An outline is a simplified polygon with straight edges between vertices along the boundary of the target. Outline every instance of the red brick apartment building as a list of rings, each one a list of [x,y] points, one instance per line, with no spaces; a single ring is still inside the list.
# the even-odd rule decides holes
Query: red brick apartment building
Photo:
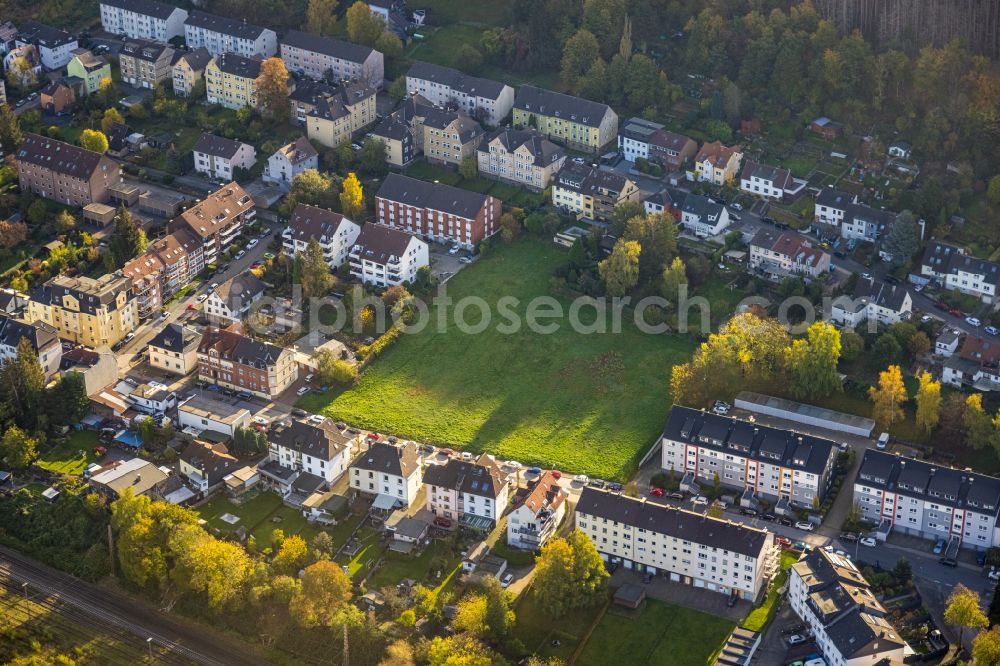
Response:
[[[206,327],[197,351],[199,380],[239,391],[246,391],[257,396],[273,400],[298,379],[297,365],[293,351],[255,340],[242,334],[238,323],[225,329]]]
[[[34,134],[28,133],[16,152],[16,162],[21,190],[29,190],[41,196],[64,204],[82,207],[92,203],[106,203],[109,199],[108,188],[122,181],[122,176],[119,164],[102,154],[84,149],[64,142]]]

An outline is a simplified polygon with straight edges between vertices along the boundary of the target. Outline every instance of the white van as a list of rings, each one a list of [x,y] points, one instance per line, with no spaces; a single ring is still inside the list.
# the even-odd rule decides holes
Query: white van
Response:
[[[886,449],[889,442],[889,434],[883,431],[880,435],[877,441],[876,448],[880,450]]]

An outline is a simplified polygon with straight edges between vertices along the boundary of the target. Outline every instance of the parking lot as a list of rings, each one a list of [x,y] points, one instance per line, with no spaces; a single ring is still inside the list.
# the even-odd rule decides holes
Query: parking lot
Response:
[[[462,250],[452,255],[449,246],[435,243],[429,243],[430,258],[432,274],[442,282],[446,282],[466,265],[475,260],[469,251]]]

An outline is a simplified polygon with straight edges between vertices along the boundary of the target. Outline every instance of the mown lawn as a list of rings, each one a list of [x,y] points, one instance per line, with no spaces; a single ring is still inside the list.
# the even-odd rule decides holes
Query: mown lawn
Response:
[[[614,607],[610,608],[592,634],[576,663],[581,666],[595,666],[614,663],[628,654],[628,663],[638,666],[705,666],[734,627],[734,623],[725,619],[648,598],[639,614]]]
[[[469,190],[494,196],[509,205],[527,208],[533,208],[544,204],[544,198],[542,194],[532,192],[522,188],[481,177],[477,177],[469,179],[462,178],[455,170],[421,161],[417,161],[407,168],[406,175],[426,181],[435,181]]]
[[[688,361],[694,345],[687,337],[644,334],[632,325],[631,311],[623,312],[621,331],[609,333],[584,333],[571,330],[568,319],[557,319],[559,330],[553,333],[532,332],[524,323],[529,300],[550,294],[550,278],[566,256],[563,250],[551,244],[526,240],[499,249],[463,270],[446,284],[453,304],[468,296],[480,296],[489,306],[493,320],[481,334],[463,333],[454,323],[454,307],[448,308],[447,326],[438,331],[439,308],[432,304],[430,322],[420,333],[404,335],[364,372],[357,386],[340,394],[308,395],[299,405],[368,429],[381,430],[425,442],[454,445],[476,452],[487,451],[502,457],[606,478],[625,479],[661,431],[671,402],[667,390],[672,365]],[[498,300],[505,296],[519,299],[513,309],[522,324],[514,333],[504,334],[496,329],[510,322],[497,311]],[[479,323],[480,309],[465,308],[464,320],[469,324]],[[568,313],[570,301],[561,297],[553,301]],[[585,321],[594,319],[589,307],[579,317]]]
[[[440,25],[463,22],[483,25],[503,27],[509,24],[511,0],[492,0],[488,2],[468,2],[464,0],[425,0],[420,3],[420,7],[428,9],[428,22],[434,25]]]
[[[571,658],[587,632],[601,612],[601,605],[588,608],[577,609],[558,619],[545,612],[538,603],[536,595],[530,592],[520,596],[515,606],[516,622],[512,635],[520,640],[527,650],[544,659],[555,657],[566,663],[570,663]],[[623,653],[618,653],[615,660],[621,661]],[[555,640],[558,644],[552,645]]]
[[[93,453],[93,449],[100,443],[97,434],[91,431],[71,431],[66,440],[43,452],[37,462],[38,466],[55,473],[71,475],[81,475],[89,463],[98,462],[98,457]]]
[[[451,543],[447,540],[435,540],[418,556],[389,552],[384,554],[385,559],[381,567],[366,580],[368,589],[380,589],[387,586],[394,586],[404,579],[409,578],[429,587],[438,584],[431,581],[435,574],[430,567],[436,558],[443,558],[447,564],[440,569],[442,578],[455,569],[461,562],[461,558],[455,555],[451,550]]]
[[[771,582],[763,602],[749,613],[741,626],[752,631],[760,632],[765,628],[772,618],[776,609],[776,603],[779,596],[779,592],[787,578],[787,572],[799,557],[798,551],[782,551],[780,562],[780,571]]]

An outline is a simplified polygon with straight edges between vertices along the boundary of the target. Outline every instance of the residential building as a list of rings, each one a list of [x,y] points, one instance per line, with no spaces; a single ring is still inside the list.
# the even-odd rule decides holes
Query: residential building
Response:
[[[170,223],[168,230],[175,233],[178,229],[185,229],[202,242],[204,264],[213,263],[230,245],[245,225],[256,217],[253,199],[237,183],[232,182],[209,195],[202,201],[184,212]]]
[[[658,164],[668,171],[678,171],[697,153],[697,145],[695,141],[684,135],[666,130],[663,125],[634,116],[621,126],[618,136],[618,145],[619,151],[627,161],[634,162],[641,159]]]
[[[685,191],[674,188],[663,188],[660,191],[650,195],[643,199],[644,210],[647,215],[658,214],[664,214],[672,216],[676,220],[680,220],[683,214],[682,210],[687,193]]]
[[[272,401],[298,379],[298,368],[293,351],[250,338],[233,329],[219,329],[211,327],[205,329],[198,350],[198,375],[200,380],[238,391],[243,391]]]
[[[307,136],[312,141],[324,146],[333,148],[341,144],[345,139],[349,141],[358,133],[376,121],[376,90],[367,84],[354,82],[345,82],[336,89],[333,95],[320,97],[306,117]]]
[[[106,32],[130,38],[165,43],[184,34],[184,23],[188,14],[186,10],[154,0],[101,0],[100,7],[102,27]]]
[[[195,10],[189,14],[184,23],[185,41],[189,48],[194,49],[204,47],[215,57],[228,53],[248,58],[265,58],[273,56],[277,53],[277,37],[275,31],[242,21]]]
[[[771,501],[777,500],[808,509],[824,499],[832,478],[838,449],[835,443],[826,439],[679,406],[673,406],[661,439],[663,471],[672,470],[683,475],[691,474],[696,483],[714,484],[716,477],[723,487],[752,492]]]
[[[225,181],[233,180],[237,169],[250,170],[256,162],[256,150],[252,145],[207,133],[203,133],[193,148],[194,167],[196,172],[205,174],[214,179]]]
[[[5,85],[6,85],[4,80],[0,79],[0,104],[6,104],[7,102],[6,89]]]
[[[12,21],[5,21],[0,24],[0,55],[4,55],[8,53],[16,47],[16,38],[18,34],[18,30]]]
[[[874,242],[886,236],[896,216],[891,211],[877,210],[865,205],[852,203],[847,205],[841,228],[841,235],[847,239],[856,239],[870,242]]]
[[[147,248],[147,255],[154,254],[162,265],[160,292],[168,299],[192,282],[205,267],[204,250],[201,239],[185,228],[177,228],[162,238],[153,241]]]
[[[419,491],[422,481],[422,467],[417,445],[413,442],[405,442],[395,445],[384,442],[375,442],[355,459],[350,467],[350,488],[367,496],[376,496],[376,504],[388,504],[387,509],[410,506]]]
[[[301,471],[318,476],[329,486],[333,485],[347,470],[355,440],[334,426],[333,422],[328,419],[321,424],[316,424],[294,420],[281,421],[272,425],[268,433],[269,451],[269,460],[286,469]]]
[[[160,468],[142,458],[133,458],[129,460],[116,460],[91,473],[89,480],[89,484],[93,490],[110,502],[119,499],[127,489],[136,497],[143,496],[155,497],[157,486],[167,480],[170,471],[165,468]]]
[[[900,664],[914,653],[888,620],[888,614],[861,573],[848,556],[818,548],[812,550],[792,566],[789,572],[788,596],[791,607],[808,628],[827,663],[836,666],[865,666],[873,664]]]
[[[76,77],[82,81],[81,88],[86,96],[99,91],[102,80],[111,79],[111,70],[110,65],[104,57],[95,55],[87,49],[77,48],[72,50],[72,57],[67,64],[67,76]]]
[[[433,164],[442,164],[459,167],[465,160],[476,160],[476,151],[482,139],[484,132],[480,124],[462,110],[454,111],[439,109],[429,109],[423,119],[423,134],[422,147],[426,160]]]
[[[772,535],[766,530],[678,508],[589,487],[582,490],[575,512],[575,525],[588,537],[606,562],[654,575],[661,574],[671,581],[752,601],[765,591],[767,582],[777,570],[779,551]]]
[[[190,396],[178,404],[177,412],[179,429],[186,431],[194,436],[198,436],[202,433],[208,431],[232,438],[238,428],[250,428],[251,420],[251,412],[239,403],[233,404],[233,401],[216,399],[202,396],[200,392]]]
[[[878,526],[876,534],[883,538],[891,530],[918,537],[946,541],[948,554],[957,552],[956,546],[981,551],[1000,545],[1000,528],[997,524],[1000,517],[1000,479],[969,471],[945,467],[921,460],[899,456],[870,448],[866,450],[854,483],[854,503],[860,507],[865,519]]]
[[[500,128],[484,137],[477,150],[478,171],[481,176],[507,182],[526,187],[534,191],[542,191],[548,186],[554,176],[562,167],[566,158],[564,150],[534,130],[517,130],[509,128]]]
[[[774,228],[761,227],[750,242],[750,260],[748,269],[776,280],[780,280],[790,276],[799,276],[807,278],[816,278],[830,271],[830,255],[818,248],[814,248],[809,241],[799,234],[781,231]]]
[[[491,531],[506,509],[509,498],[509,483],[493,457],[484,453],[474,463],[451,457],[444,465],[430,465],[424,470],[423,481],[427,489],[427,505],[433,515],[447,518],[462,526],[485,531]]]
[[[289,71],[312,78],[333,81],[360,80],[375,88],[381,86],[384,76],[384,57],[382,53],[369,47],[330,37],[290,29],[282,40],[280,47],[281,57]]]
[[[568,496],[550,471],[544,471],[529,489],[523,500],[507,516],[507,543],[510,547],[537,551],[555,534],[565,515]]]
[[[786,197],[794,196],[804,189],[806,181],[794,179],[789,171],[785,169],[747,160],[744,166],[740,180],[740,190],[767,199],[780,201]]]
[[[39,106],[43,113],[53,115],[63,115],[70,112],[76,101],[76,95],[73,87],[69,85],[65,78],[60,77],[52,81],[40,91]]]
[[[952,356],[957,350],[962,336],[959,329],[953,329],[945,327],[937,337],[935,341],[935,354],[946,358]]]
[[[78,48],[78,39],[66,31],[33,21],[24,21],[15,40],[16,47],[33,46],[37,49],[40,64],[50,71],[60,70],[68,64],[73,57],[73,51]]]
[[[435,106],[442,107],[453,105],[475,119],[492,126],[499,126],[510,113],[514,103],[515,96],[513,88],[500,82],[467,75],[455,69],[424,62],[414,62],[406,76],[406,89],[409,94],[419,94]]]
[[[416,156],[415,142],[409,126],[394,114],[392,114],[376,127],[369,132],[368,136],[381,141],[385,146],[387,163],[393,166],[402,167],[410,163]]]
[[[903,140],[898,140],[889,145],[887,152],[888,156],[905,160],[909,159],[912,148],[910,142]]]
[[[651,136],[657,131],[665,127],[661,124],[641,118],[634,117],[629,119],[620,125],[618,136],[618,150],[627,162],[635,162],[640,159],[649,160],[649,147]]]
[[[502,202],[494,197],[438,183],[430,183],[394,173],[387,176],[376,195],[375,207],[379,224],[396,228],[440,242],[451,242],[469,249],[499,230],[499,221],[502,209]]]
[[[629,201],[640,201],[641,192],[635,183],[618,171],[606,170],[573,161],[565,161],[552,182],[552,201],[554,205],[581,218],[603,221],[610,220],[616,206]]]
[[[131,39],[124,42],[119,53],[119,62],[123,81],[135,87],[151,89],[161,82],[173,78],[175,61],[177,52],[172,48],[164,44],[142,39]]]
[[[26,295],[11,288],[0,288],[0,314],[12,315],[19,318],[24,312],[27,306],[27,299]]]
[[[951,290],[958,289],[961,293],[974,295],[986,303],[993,303],[996,299],[998,286],[1000,282],[1000,264],[975,257],[968,254],[964,248],[933,240],[927,246],[921,264],[921,275],[928,277],[944,288]]]
[[[410,21],[406,6],[405,0],[371,0],[368,4],[369,11],[378,16],[385,22],[387,30],[398,37],[405,43],[409,38],[407,31]]]
[[[16,162],[21,190],[31,191],[40,196],[64,204],[81,207],[91,203],[106,203],[109,199],[108,188],[121,182],[122,176],[120,165],[104,155],[60,141],[27,132],[16,153]]]
[[[252,304],[258,301],[263,297],[266,290],[266,284],[250,274],[242,273],[226,280],[213,290],[204,302],[204,312],[210,321],[225,325],[244,320],[250,313]]]
[[[190,97],[193,91],[195,84],[203,78],[206,67],[212,59],[211,53],[206,48],[202,47],[181,54],[174,63],[172,69],[173,88],[174,94],[183,97]]]
[[[222,486],[225,477],[240,469],[241,464],[235,457],[229,454],[228,449],[223,443],[212,443],[195,440],[188,444],[178,457],[178,472],[204,497],[210,494]]]
[[[148,342],[147,353],[150,367],[159,370],[172,374],[182,376],[189,374],[197,368],[197,352],[200,341],[200,336],[195,330],[176,323],[169,323]]]
[[[721,185],[729,184],[734,181],[739,171],[739,166],[743,156],[738,147],[727,147],[719,141],[704,143],[694,158],[694,174],[696,180]]]
[[[814,220],[818,223],[840,228],[844,220],[848,205],[856,203],[856,197],[847,193],[827,187],[820,192],[815,201],[814,208]]]
[[[115,355],[106,347],[99,350],[91,349],[81,346],[63,352],[59,370],[63,375],[70,374],[76,374],[82,378],[88,396],[93,396],[118,381],[119,372],[118,365]]]
[[[361,231],[361,227],[338,213],[306,204],[298,203],[289,220],[289,225],[283,234],[283,249],[291,255],[305,252],[310,241],[315,239],[319,244],[327,263],[331,269],[337,269],[348,259],[348,255],[355,244]]]
[[[596,154],[616,139],[618,128],[618,116],[608,105],[527,85],[519,87],[513,110],[513,124],[517,128],[533,127],[550,139],[575,149]]]
[[[293,124],[305,128],[308,115],[315,109],[320,100],[332,98],[336,96],[338,89],[337,85],[321,81],[306,78],[296,81],[294,88],[289,93],[290,119]]]
[[[138,315],[140,319],[146,319],[160,312],[164,303],[163,286],[164,265],[156,253],[147,249],[145,253],[125,263],[122,268],[122,272],[131,282],[132,291],[135,297]]]
[[[214,57],[205,67],[204,76],[206,88],[206,98],[210,104],[217,104],[230,109],[238,109],[246,107],[257,108],[256,86],[263,61],[259,58],[242,56],[234,53],[224,53]]]
[[[375,224],[366,224],[360,231],[349,253],[350,271],[352,276],[366,284],[382,287],[414,282],[421,267],[429,266],[429,246],[416,236],[394,228]]]
[[[306,170],[318,168],[318,153],[306,137],[300,137],[296,140],[280,148],[268,158],[267,165],[262,176],[263,181],[276,184],[286,190],[290,189],[292,182],[296,176]]]
[[[126,398],[134,410],[140,413],[148,415],[163,414],[177,407],[177,395],[161,382],[151,382],[139,384]]]
[[[944,364],[941,377],[943,383],[959,388],[967,387],[982,392],[1000,390],[1000,342],[990,338],[968,335],[963,340],[958,354],[952,354]]]
[[[852,329],[865,321],[874,322],[887,326],[909,319],[912,312],[912,298],[907,288],[901,285],[892,285],[872,277],[866,278],[862,277],[858,280],[852,297],[842,296],[835,299],[832,305],[831,316],[832,320]]]
[[[681,212],[680,225],[701,238],[720,235],[728,227],[731,221],[728,210],[724,205],[714,202],[705,196],[687,193],[680,208]]]
[[[9,360],[16,358],[18,346],[23,339],[28,341],[45,375],[46,380],[51,379],[55,373],[59,371],[62,358],[62,347],[57,330],[50,325],[40,322],[30,323],[18,320],[6,314],[0,314],[0,367]]]
[[[84,276],[72,277],[57,275],[38,287],[31,295],[28,304],[27,321],[40,321],[56,329],[60,338],[90,347],[113,346],[134,330],[139,322],[136,302],[130,288],[130,281],[118,272],[95,279]]]

